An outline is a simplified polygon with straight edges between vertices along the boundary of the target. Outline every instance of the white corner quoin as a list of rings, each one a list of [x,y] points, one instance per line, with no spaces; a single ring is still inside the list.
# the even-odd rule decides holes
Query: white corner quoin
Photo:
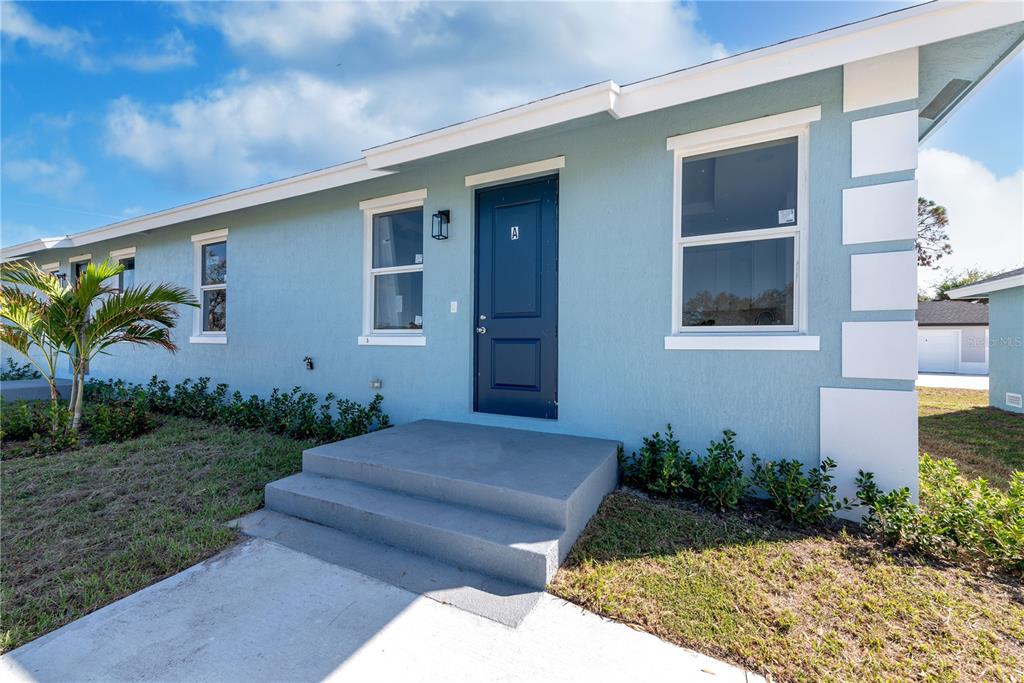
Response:
[[[843,111],[847,112],[915,99],[919,96],[918,73],[918,48],[912,48],[849,63],[844,65]]]
[[[916,252],[912,250],[899,251],[865,254],[856,254],[851,256],[851,311],[917,310],[917,261]]]
[[[915,240],[917,236],[917,208],[918,186],[917,180],[904,181],[844,189],[842,195],[843,245],[906,240]]]
[[[917,343],[917,321],[887,321],[883,322],[842,322],[842,377],[849,378],[916,380],[918,372]]]
[[[918,111],[915,109],[893,114],[864,119],[852,122],[851,175],[857,177],[916,169],[918,161]]]

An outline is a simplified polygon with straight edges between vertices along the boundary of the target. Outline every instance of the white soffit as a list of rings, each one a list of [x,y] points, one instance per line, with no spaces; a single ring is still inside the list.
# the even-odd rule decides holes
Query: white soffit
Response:
[[[918,161],[918,111],[915,109],[893,114],[865,119],[852,122],[851,176],[856,177],[899,171],[916,169]]]
[[[917,321],[888,321],[884,322],[842,322],[842,377],[849,378],[915,380],[918,374],[917,341]]]
[[[919,71],[918,59],[917,47],[850,63],[844,65],[843,111],[846,112],[918,98],[919,93],[918,82]]]
[[[851,310],[856,311],[885,310],[917,310],[917,259],[916,252],[912,250],[867,254],[851,255]]]
[[[917,216],[918,184],[916,180],[905,181],[843,189],[843,245],[917,239]]]
[[[916,502],[918,486],[918,433],[917,396],[914,390],[899,391],[832,388],[822,387],[820,391],[820,459],[831,458],[838,464],[835,473],[838,496],[856,500],[855,480],[859,470],[874,473],[877,484],[886,490],[908,486]],[[856,510],[842,516],[858,520],[862,513]]]

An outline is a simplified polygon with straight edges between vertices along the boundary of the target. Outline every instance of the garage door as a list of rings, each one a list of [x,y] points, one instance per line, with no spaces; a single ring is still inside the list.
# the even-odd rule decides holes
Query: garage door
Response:
[[[918,348],[919,372],[932,372],[953,373],[957,371],[958,334],[956,330],[931,331],[918,329]]]

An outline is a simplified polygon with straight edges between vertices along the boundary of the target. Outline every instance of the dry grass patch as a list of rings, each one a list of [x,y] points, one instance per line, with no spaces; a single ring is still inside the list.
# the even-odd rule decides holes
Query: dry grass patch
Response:
[[[980,576],[967,569],[928,563],[881,548],[855,531],[808,535],[782,528],[755,511],[718,515],[680,505],[641,498],[626,491],[609,495],[548,590],[590,610],[633,625],[679,645],[696,649],[787,681],[847,680],[1021,681],[1024,668],[1024,594],[1018,581],[998,576]]]
[[[223,524],[262,505],[264,484],[300,470],[303,442],[249,431],[239,431],[193,419],[165,417],[152,433],[118,444],[98,445],[44,457],[18,458],[2,462],[2,572],[0,576],[0,650],[6,651],[207,558],[235,541],[237,533]]]
[[[1024,470],[1024,415],[1007,412],[988,405],[988,394],[984,391],[920,387],[918,391],[919,401],[919,450],[935,457],[950,458],[956,462],[964,476],[971,478],[981,477],[1004,489],[1013,470]]]

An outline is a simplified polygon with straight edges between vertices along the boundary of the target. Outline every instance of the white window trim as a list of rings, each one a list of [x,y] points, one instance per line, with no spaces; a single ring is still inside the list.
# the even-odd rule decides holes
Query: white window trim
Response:
[[[807,337],[808,281],[809,169],[809,124],[820,119],[820,105],[799,110],[668,138],[667,149],[673,152],[673,260],[670,335],[665,338],[665,348],[669,350],[819,350],[818,337]],[[683,238],[680,233],[682,210],[681,176],[683,158],[793,137],[798,141],[797,222],[793,225]],[[794,236],[794,324],[790,326],[739,326],[685,327],[681,325],[680,316],[682,308],[682,251],[683,247],[756,240]]]
[[[49,274],[54,274],[60,270],[60,261],[39,265],[40,270]]]
[[[426,338],[423,330],[382,330],[374,329],[374,275],[391,274],[411,272],[424,272],[424,263],[376,269],[372,267],[373,229],[373,219],[375,215],[408,209],[423,207],[428,191],[423,188],[416,190],[362,201],[359,205],[364,217],[363,262],[363,317],[362,334],[356,339],[359,346],[426,346]],[[424,226],[424,239],[426,230]]]
[[[190,236],[193,246],[193,291],[201,305],[193,311],[193,332],[189,339],[190,343],[207,344],[227,344],[227,331],[202,331],[202,294],[204,290],[202,283],[202,247],[207,244],[226,241],[228,237],[228,229],[220,229]],[[227,289],[227,282],[223,285],[207,285],[205,289]]]
[[[565,156],[560,156],[552,158],[480,173],[465,176],[465,187],[472,187],[502,182],[514,179],[522,179],[544,174],[565,167]]]
[[[69,264],[85,261],[91,261],[93,255],[89,254],[80,254],[76,256],[70,257],[68,258]]]
[[[134,246],[116,250],[109,251],[109,259],[115,266],[123,260],[136,257],[136,249]]]
[[[109,257],[112,262],[116,263],[123,259],[136,257],[136,247],[129,247],[117,250],[113,250],[109,253]]]

